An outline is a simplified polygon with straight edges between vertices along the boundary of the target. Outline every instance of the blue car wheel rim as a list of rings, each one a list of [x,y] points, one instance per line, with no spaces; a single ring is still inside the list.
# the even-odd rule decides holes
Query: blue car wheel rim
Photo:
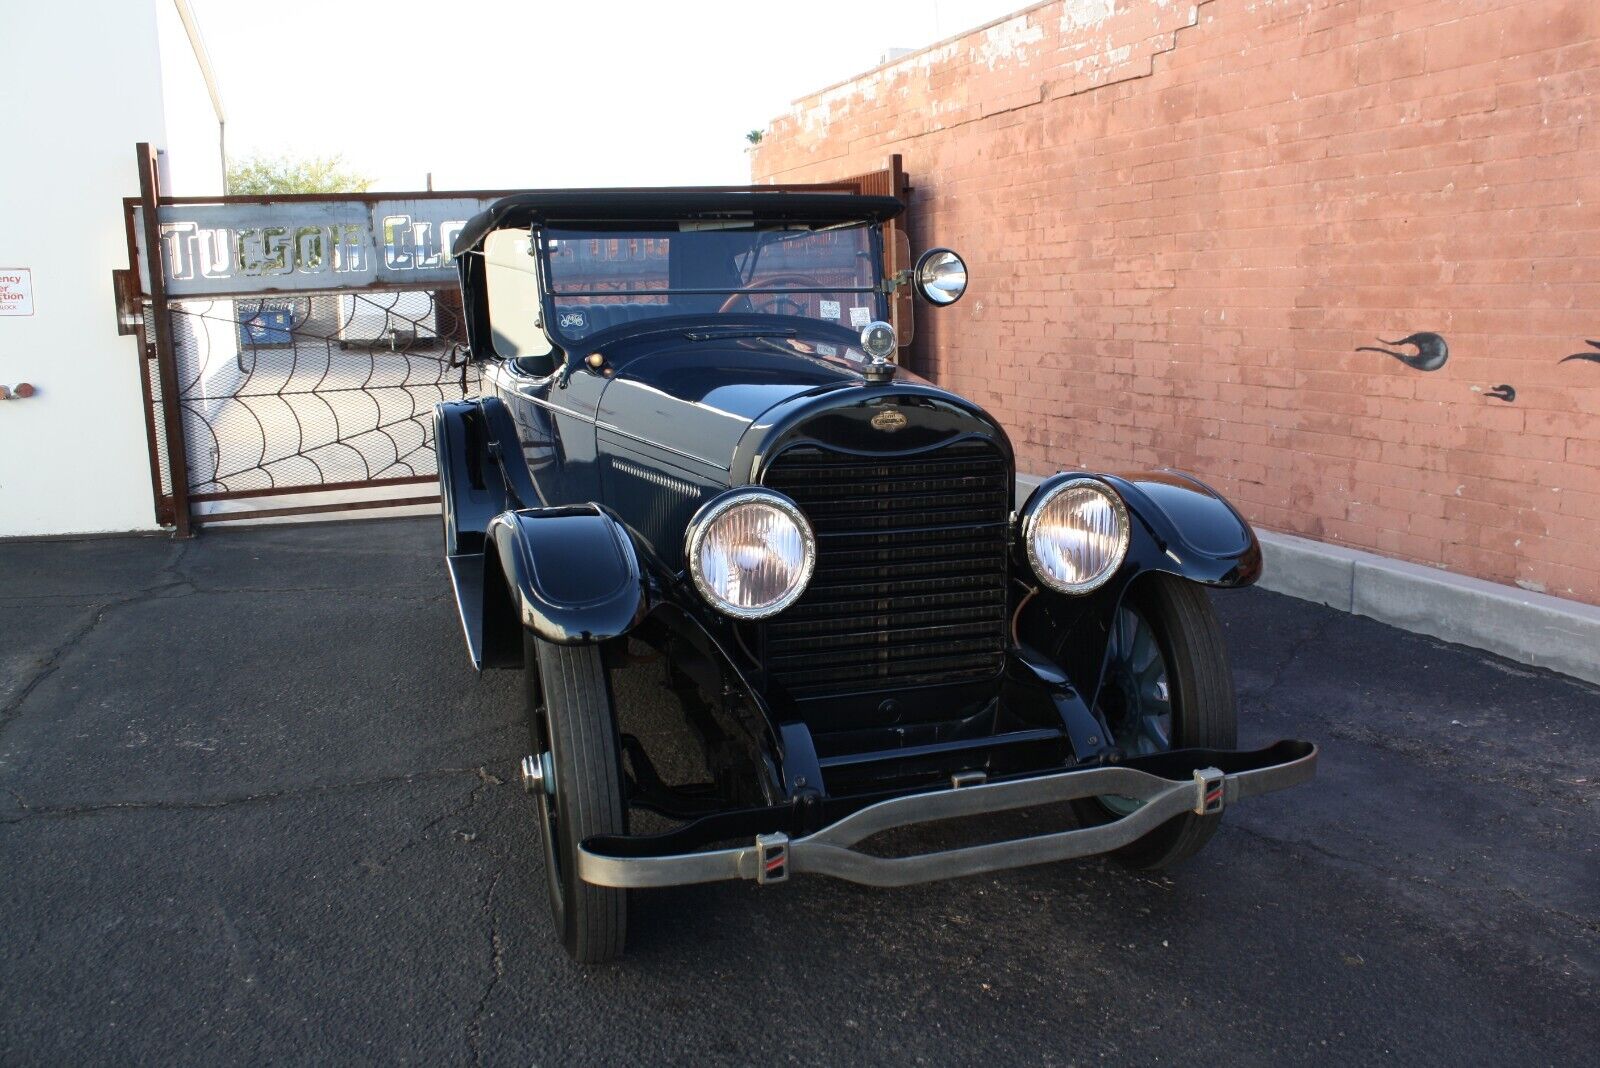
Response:
[[[1168,663],[1150,623],[1135,609],[1124,605],[1117,612],[1108,646],[1102,708],[1112,732],[1112,739],[1126,757],[1150,755],[1171,750],[1174,726],[1173,709]],[[1115,816],[1128,815],[1143,803],[1135,799],[1108,795],[1099,800]]]

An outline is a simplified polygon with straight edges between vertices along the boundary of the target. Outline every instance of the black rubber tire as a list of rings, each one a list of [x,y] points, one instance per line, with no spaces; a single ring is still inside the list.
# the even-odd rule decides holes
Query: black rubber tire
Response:
[[[535,755],[546,749],[551,752],[556,794],[552,821],[549,797],[541,794],[536,799],[553,926],[569,956],[581,964],[601,963],[621,956],[626,941],[627,891],[588,884],[577,877],[576,844],[594,835],[627,833],[627,818],[617,729],[602,655],[598,646],[559,646],[525,634],[525,684],[530,735]]]
[[[1129,593],[1129,602],[1149,624],[1164,659],[1172,705],[1172,747],[1234,748],[1237,744],[1237,716],[1235,692],[1222,631],[1203,586],[1158,572],[1141,577]],[[1213,836],[1223,816],[1186,814],[1173,819],[1110,855],[1123,865],[1136,870],[1160,870],[1194,856]],[[1092,797],[1073,803],[1081,823],[1103,824],[1113,817]]]

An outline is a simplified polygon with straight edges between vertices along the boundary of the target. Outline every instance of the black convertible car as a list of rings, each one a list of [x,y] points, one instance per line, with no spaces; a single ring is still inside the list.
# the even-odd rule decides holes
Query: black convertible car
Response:
[[[576,960],[607,960],[624,948],[627,889],[739,878],[770,884],[813,872],[885,887],[1111,851],[1129,865],[1159,868],[1194,854],[1213,833],[1226,803],[1310,778],[1316,749],[1290,740],[1254,752],[1235,751],[1235,701],[1224,645],[1204,588],[1247,586],[1260,574],[1260,548],[1247,522],[1211,489],[1184,474],[1064,472],[1044,480],[1017,509],[1013,453],[1003,428],[976,405],[898,368],[893,306],[908,286],[934,307],[960,300],[967,267],[953,251],[934,248],[906,270],[885,273],[886,224],[903,209],[895,198],[757,189],[742,191],[546,191],[509,196],[469,222],[455,243],[471,354],[482,370],[482,397],[439,405],[435,425],[447,558],[473,664],[523,670],[530,740],[522,780],[536,800],[555,928]],[[703,756],[706,781],[670,782],[638,739],[620,732],[607,670],[642,658],[657,660]],[[895,828],[1071,801],[1075,817],[1051,832],[920,852],[862,846]],[[629,834],[645,811],[661,830]]]

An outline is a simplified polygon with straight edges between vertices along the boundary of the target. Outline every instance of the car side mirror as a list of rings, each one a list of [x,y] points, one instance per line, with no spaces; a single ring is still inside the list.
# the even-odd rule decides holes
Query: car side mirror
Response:
[[[967,268],[960,256],[948,248],[933,248],[923,253],[916,262],[912,275],[915,291],[932,305],[945,306],[955,303],[964,293],[967,287]]]

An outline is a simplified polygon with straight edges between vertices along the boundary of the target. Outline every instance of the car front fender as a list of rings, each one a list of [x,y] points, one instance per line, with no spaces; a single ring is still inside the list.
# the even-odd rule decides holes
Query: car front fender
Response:
[[[1262,571],[1262,557],[1259,543],[1249,523],[1215,490],[1189,475],[1171,470],[1139,474],[1099,476],[1119,493],[1130,510],[1133,526],[1129,557],[1137,557],[1141,570],[1166,572],[1212,587],[1245,587],[1257,581]]]
[[[1115,574],[1099,588],[1082,595],[1066,595],[1039,584],[1038,595],[1021,603],[1015,616],[1017,640],[1057,661],[1091,707],[1104,680],[1105,659],[1112,623],[1131,586],[1146,572],[1166,573],[1214,588],[1246,587],[1258,580],[1263,566],[1260,545],[1249,523],[1219,494],[1193,477],[1172,470],[1127,475],[1074,471],[1048,477],[1032,492],[1019,515],[1023,517],[1061,481],[1089,477],[1106,483],[1122,498],[1129,512],[1130,534],[1127,555]],[[1019,564],[1030,585],[1037,584],[1019,542]]]
[[[434,409],[434,444],[439,478],[447,557],[482,551],[488,523],[501,511],[538,504],[539,497],[519,448],[515,424],[509,411],[498,397],[440,402]]]
[[[523,627],[555,644],[584,644],[604,641],[627,633],[645,614],[647,601],[644,578],[632,540],[620,522],[596,505],[510,510],[497,514],[487,526],[488,555],[498,564],[499,577]]]
[[[1253,584],[1261,575],[1262,559],[1259,543],[1249,523],[1215,490],[1191,476],[1168,470],[1135,474],[1112,474],[1082,471],[1063,472],[1044,479],[1029,496],[1018,516],[1025,517],[1061,482],[1090,477],[1110,486],[1123,499],[1130,516],[1129,548],[1123,566],[1101,589],[1119,593],[1135,576],[1146,571],[1161,571],[1212,587],[1241,587]],[[1019,544],[1019,558],[1026,567],[1026,554]],[[1018,532],[1026,525],[1019,520]]]

